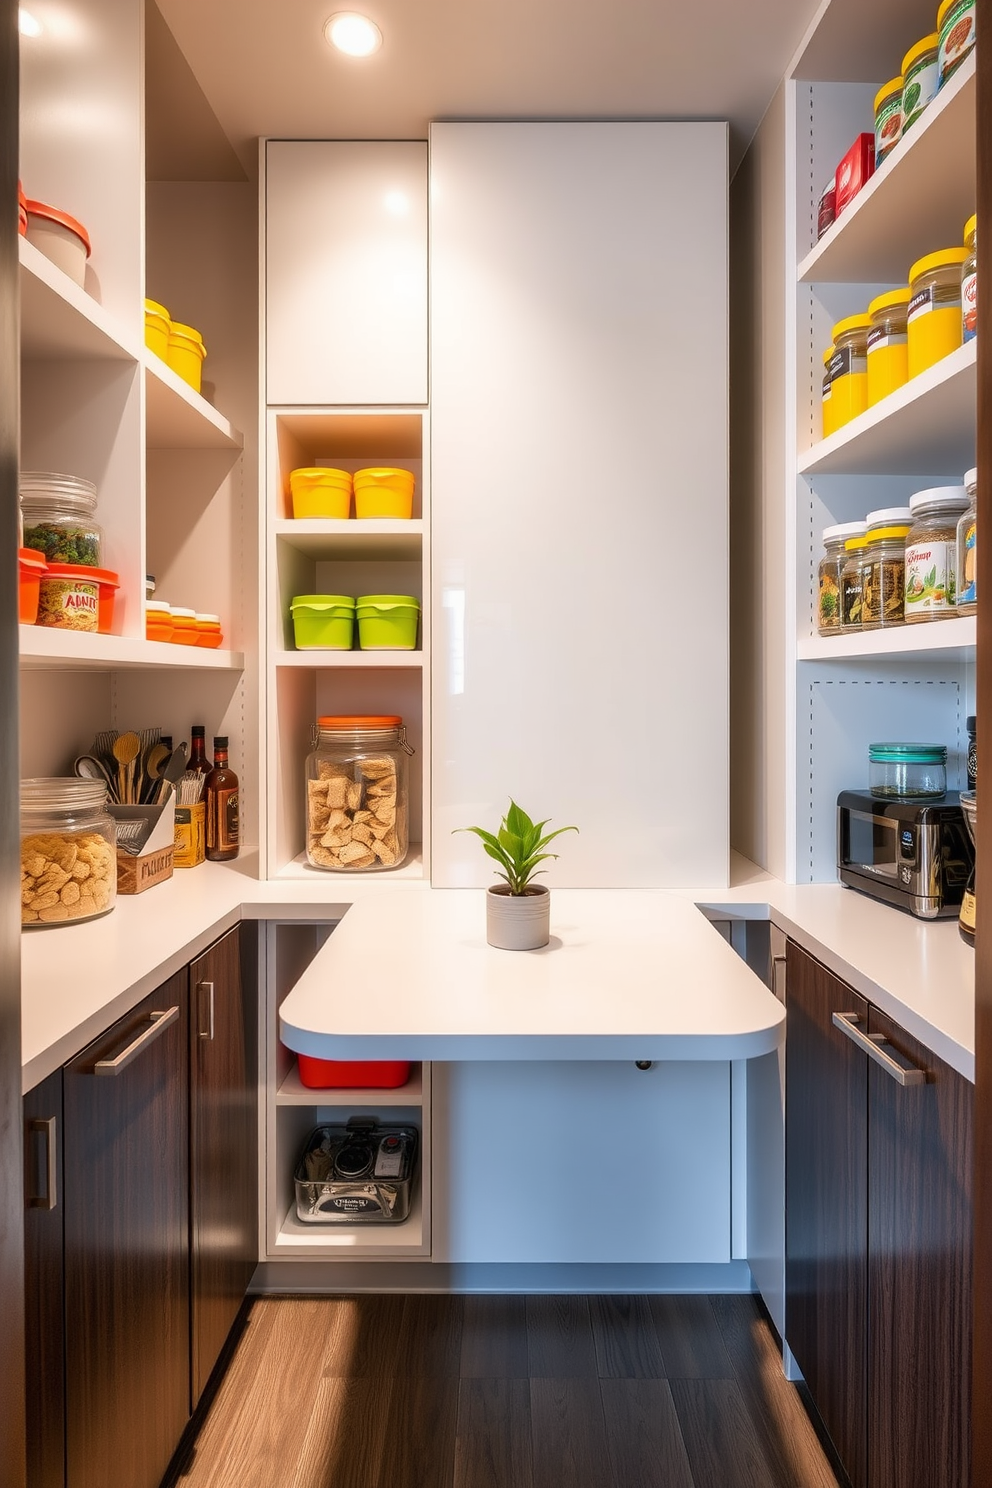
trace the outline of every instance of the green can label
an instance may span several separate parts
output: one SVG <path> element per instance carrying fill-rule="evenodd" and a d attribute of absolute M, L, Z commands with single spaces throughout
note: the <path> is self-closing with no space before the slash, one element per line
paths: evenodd
<path fill-rule="evenodd" d="M 965 59 L 975 45 L 976 35 L 976 0 L 961 0 L 956 4 L 951 6 L 944 18 L 939 37 L 938 65 L 939 69 L 939 86 L 943 86 Z"/>

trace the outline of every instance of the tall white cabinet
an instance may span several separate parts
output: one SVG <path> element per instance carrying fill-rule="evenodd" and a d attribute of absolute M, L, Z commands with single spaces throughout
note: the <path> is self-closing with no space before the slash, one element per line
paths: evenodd
<path fill-rule="evenodd" d="M 565 886 L 722 885 L 728 874 L 728 653 L 727 130 L 721 124 L 440 124 L 431 129 L 431 455 L 434 648 L 432 674 L 433 882 L 441 887 L 488 883 L 490 866 L 475 839 L 452 831 L 474 822 L 494 829 L 511 795 L 535 816 L 581 827 L 553 866 L 552 882 Z"/>

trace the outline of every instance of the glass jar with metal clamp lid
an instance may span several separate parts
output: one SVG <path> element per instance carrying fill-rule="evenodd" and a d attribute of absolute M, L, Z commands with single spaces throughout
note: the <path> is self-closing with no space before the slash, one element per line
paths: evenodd
<path fill-rule="evenodd" d="M 306 761 L 306 855 L 310 866 L 328 871 L 349 872 L 379 871 L 399 867 L 407 857 L 409 846 L 409 804 L 408 757 L 415 752 L 408 741 L 402 718 L 395 715 L 345 715 L 319 717 L 313 731 L 313 751 Z"/>

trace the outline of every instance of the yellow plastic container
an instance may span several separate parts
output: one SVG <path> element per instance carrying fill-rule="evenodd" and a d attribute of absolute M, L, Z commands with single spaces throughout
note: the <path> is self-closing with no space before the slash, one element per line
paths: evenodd
<path fill-rule="evenodd" d="M 352 477 L 350 472 L 327 467 L 304 467 L 290 472 L 290 489 L 294 519 L 346 519 L 351 515 Z"/>
<path fill-rule="evenodd" d="M 867 379 L 868 405 L 872 406 L 908 381 L 908 349 L 907 314 L 911 291 L 907 286 L 880 295 L 869 304 L 868 313 L 871 323 L 867 344 Z"/>
<path fill-rule="evenodd" d="M 168 310 L 157 302 L 146 298 L 144 303 L 145 307 L 145 345 L 164 361 L 167 357 L 168 343 L 172 323 Z"/>
<path fill-rule="evenodd" d="M 202 364 L 207 353 L 201 335 L 195 328 L 180 323 L 172 322 L 169 334 L 166 360 L 169 366 L 198 393 L 201 387 Z"/>
<path fill-rule="evenodd" d="M 831 345 L 823 354 L 824 373 L 822 388 L 822 438 L 827 439 L 833 433 L 835 428 L 832 403 L 832 380 L 830 370 L 835 348 Z"/>
<path fill-rule="evenodd" d="M 407 470 L 394 468 L 369 468 L 354 473 L 355 506 L 356 518 L 361 519 L 390 518 L 408 520 L 412 518 L 415 481 L 413 473 Z"/>
<path fill-rule="evenodd" d="M 864 411 L 868 405 L 867 380 L 867 340 L 872 321 L 866 313 L 845 318 L 833 327 L 834 354 L 830 364 L 831 380 L 831 415 L 835 431 Z"/>
<path fill-rule="evenodd" d="M 968 251 L 964 246 L 942 250 L 928 255 L 914 263 L 909 274 L 911 293 L 908 310 L 908 374 L 914 378 L 962 345 L 962 298 L 961 285 L 962 267 L 968 256 Z"/>

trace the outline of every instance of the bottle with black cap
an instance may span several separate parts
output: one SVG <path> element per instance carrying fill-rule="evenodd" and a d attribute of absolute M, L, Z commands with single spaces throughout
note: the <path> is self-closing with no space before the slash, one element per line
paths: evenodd
<path fill-rule="evenodd" d="M 216 736 L 213 743 L 214 767 L 206 777 L 203 795 L 206 805 L 206 858 L 213 861 L 226 861 L 238 857 L 240 832 L 239 813 L 239 783 L 237 775 L 228 766 L 228 736 Z"/>

